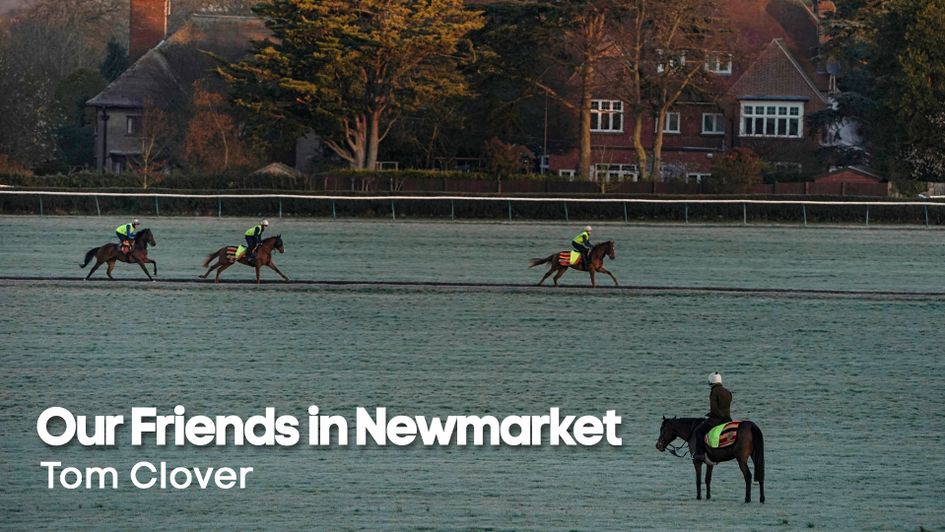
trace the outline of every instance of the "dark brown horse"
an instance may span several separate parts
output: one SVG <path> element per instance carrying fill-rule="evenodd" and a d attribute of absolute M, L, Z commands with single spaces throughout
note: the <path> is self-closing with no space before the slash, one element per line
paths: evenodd
<path fill-rule="evenodd" d="M 558 257 L 564 254 L 570 255 L 570 251 L 564 251 L 553 254 L 545 258 L 536 258 L 531 260 L 529 267 L 530 268 L 546 263 L 552 264 L 549 269 L 539 282 L 539 287 L 552 273 L 556 273 L 553 279 L 555 287 L 557 287 L 559 278 L 567 271 L 569 267 L 581 271 L 586 271 L 590 274 L 591 284 L 596 287 L 595 271 L 605 273 L 611 277 L 616 285 L 620 285 L 614 275 L 603 267 L 604 256 L 608 256 L 611 260 L 615 260 L 615 245 L 614 241 L 608 241 L 595 245 L 589 253 L 591 266 L 587 267 L 583 264 L 583 260 L 576 264 L 572 265 L 561 265 Z"/>
<path fill-rule="evenodd" d="M 114 280 L 111 274 L 117 261 L 138 264 L 151 281 L 153 279 L 144 265 L 149 262 L 153 265 L 154 275 L 157 275 L 155 261 L 148 258 L 147 245 L 155 246 L 156 242 L 150 229 L 145 228 L 137 233 L 133 247 L 128 253 L 123 253 L 118 244 L 110 243 L 90 250 L 86 253 L 84 262 L 79 266 L 84 268 L 94 256 L 96 262 L 85 279 L 89 279 L 94 272 L 104 263 L 108 263 L 106 273 L 109 279 Z"/>
<path fill-rule="evenodd" d="M 213 270 L 217 270 L 214 282 L 219 282 L 221 273 L 236 262 L 250 266 L 255 267 L 256 277 L 256 282 L 260 284 L 260 270 L 262 266 L 267 266 L 275 271 L 285 280 L 290 280 L 277 268 L 272 259 L 272 253 L 274 249 L 284 254 L 284 246 L 281 235 L 265 238 L 259 245 L 255 256 L 251 261 L 247 259 L 247 254 L 243 254 L 238 261 L 234 257 L 237 246 L 226 246 L 210 254 L 203 263 L 204 268 L 210 266 L 206 273 L 199 277 L 206 278 Z M 209 265 L 214 259 L 218 260 L 213 266 Z"/>
<path fill-rule="evenodd" d="M 764 484 L 764 453 L 763 436 L 759 426 L 748 420 L 742 420 L 737 430 L 735 443 L 731 446 L 715 449 L 711 448 L 707 449 L 707 458 L 716 464 L 731 460 L 736 460 L 745 480 L 745 503 L 751 502 L 751 488 L 752 474 L 748 467 L 748 459 L 751 458 L 755 471 L 755 479 L 759 485 L 761 503 L 765 503 Z M 669 419 L 664 417 L 656 447 L 662 453 L 672 441 L 679 438 L 687 443 L 690 456 L 696 452 L 696 442 L 692 435 L 695 429 L 704 419 L 700 418 L 673 418 Z M 696 474 L 696 483 L 697 499 L 701 499 L 701 473 L 702 461 L 693 460 Z M 710 499 L 711 495 L 710 489 L 713 465 L 706 463 L 706 500 Z M 681 446 L 670 449 L 675 456 L 686 456 L 675 453 L 676 449 Z"/>

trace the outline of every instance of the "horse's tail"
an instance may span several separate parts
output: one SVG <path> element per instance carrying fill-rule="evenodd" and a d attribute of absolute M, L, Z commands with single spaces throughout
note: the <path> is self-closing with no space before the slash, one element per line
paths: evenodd
<path fill-rule="evenodd" d="M 208 267 L 211 261 L 215 258 L 219 256 L 221 252 L 225 250 L 226 249 L 225 247 L 209 254 L 203 263 L 203 267 Z"/>
<path fill-rule="evenodd" d="M 755 467 L 754 476 L 755 480 L 760 483 L 764 481 L 764 439 L 761 430 L 756 424 L 752 423 L 751 429 L 753 446 L 751 456 L 753 462 Z"/>
<path fill-rule="evenodd" d="M 91 261 L 92 257 L 94 257 L 100 248 L 101 247 L 97 247 L 91 249 L 86 253 L 84 261 L 79 267 L 83 268 Z"/>
<path fill-rule="evenodd" d="M 529 261 L 529 268 L 530 268 L 546 263 L 550 262 L 555 259 L 555 254 L 553 254 L 548 257 L 544 258 L 534 258 Z"/>

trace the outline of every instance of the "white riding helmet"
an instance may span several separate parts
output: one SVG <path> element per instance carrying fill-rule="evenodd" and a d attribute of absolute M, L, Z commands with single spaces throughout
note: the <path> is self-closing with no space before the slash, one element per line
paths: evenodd
<path fill-rule="evenodd" d="M 139 219 L 135 218 L 132 222 L 132 225 L 140 225 L 140 223 Z"/>
<path fill-rule="evenodd" d="M 709 375 L 708 379 L 708 383 L 711 385 L 716 384 L 722 384 L 722 378 L 719 372 L 715 372 Z"/>
<path fill-rule="evenodd" d="M 269 221 L 267 220 L 263 220 L 261 223 L 262 226 L 267 227 L 269 226 Z"/>
<path fill-rule="evenodd" d="M 590 232 L 592 231 L 592 227 L 589 225 L 587 226 L 585 226 L 584 231 Z"/>

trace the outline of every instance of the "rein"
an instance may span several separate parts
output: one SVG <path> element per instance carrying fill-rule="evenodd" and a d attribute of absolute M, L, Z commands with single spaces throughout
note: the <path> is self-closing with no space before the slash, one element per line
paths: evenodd
<path fill-rule="evenodd" d="M 687 458 L 690 454 L 687 442 L 683 442 L 676 446 L 671 443 L 666 443 L 666 449 L 673 455 L 679 458 Z M 680 455 L 679 453 L 680 449 L 683 449 L 685 446 L 685 450 Z"/>

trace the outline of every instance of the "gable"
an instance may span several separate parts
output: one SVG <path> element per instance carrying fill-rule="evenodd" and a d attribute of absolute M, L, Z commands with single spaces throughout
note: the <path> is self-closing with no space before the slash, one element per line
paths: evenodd
<path fill-rule="evenodd" d="M 823 93 L 808 76 L 779 39 L 773 39 L 730 88 L 727 95 L 737 99 L 808 100 L 822 106 L 828 101 Z"/>

